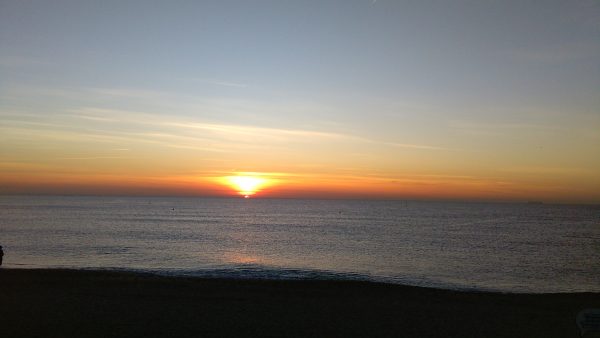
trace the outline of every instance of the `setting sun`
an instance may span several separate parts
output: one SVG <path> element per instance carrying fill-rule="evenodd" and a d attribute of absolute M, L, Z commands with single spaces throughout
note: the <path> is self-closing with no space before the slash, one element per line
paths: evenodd
<path fill-rule="evenodd" d="M 241 195 L 247 198 L 259 191 L 268 181 L 268 179 L 260 177 L 252 176 L 229 176 L 225 177 L 225 181 L 228 185 L 232 187 Z"/>

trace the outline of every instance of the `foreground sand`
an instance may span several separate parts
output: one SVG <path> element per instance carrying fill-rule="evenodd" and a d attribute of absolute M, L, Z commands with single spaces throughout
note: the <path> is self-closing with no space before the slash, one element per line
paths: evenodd
<path fill-rule="evenodd" d="M 600 294 L 550 294 L 542 295 L 471 293 L 361 282 L 319 281 L 253 281 L 159 277 L 134 273 L 60 270 L 14 270 L 0 269 L 0 337 L 8 337 L 200 337 L 213 336 L 368 337 L 379 336 L 402 337 L 576 337 L 575 315 L 583 307 L 600 307 Z"/>

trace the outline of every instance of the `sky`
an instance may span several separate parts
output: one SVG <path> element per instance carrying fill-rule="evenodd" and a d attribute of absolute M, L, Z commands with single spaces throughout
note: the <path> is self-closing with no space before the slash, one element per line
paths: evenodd
<path fill-rule="evenodd" d="M 233 196 L 309 198 L 455 199 L 579 203 L 600 203 L 600 1 L 532 1 L 427 1 L 355 0 L 333 1 L 228 1 L 59 1 L 1 0 L 0 5 L 0 194 L 96 194 L 119 195 Z M 253 188 L 239 186 L 239 177 Z"/>

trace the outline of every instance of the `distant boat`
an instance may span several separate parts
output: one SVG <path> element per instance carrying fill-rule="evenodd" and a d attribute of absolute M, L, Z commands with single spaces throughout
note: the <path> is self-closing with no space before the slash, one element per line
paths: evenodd
<path fill-rule="evenodd" d="M 541 205 L 544 203 L 541 201 L 527 201 L 527 204 L 530 205 Z"/>

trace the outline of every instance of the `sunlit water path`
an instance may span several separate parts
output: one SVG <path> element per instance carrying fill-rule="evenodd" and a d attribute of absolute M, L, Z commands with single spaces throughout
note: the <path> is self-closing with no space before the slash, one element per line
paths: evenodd
<path fill-rule="evenodd" d="M 21 197 L 0 196 L 0 242 L 5 252 L 4 266 L 33 268 L 50 267 L 105 268 L 156 272 L 166 274 L 233 278 L 320 279 L 356 279 L 448 288 L 526 292 L 547 292 L 600 291 L 600 207 L 519 204 L 395 201 L 292 200 L 201 198 Z"/>

